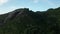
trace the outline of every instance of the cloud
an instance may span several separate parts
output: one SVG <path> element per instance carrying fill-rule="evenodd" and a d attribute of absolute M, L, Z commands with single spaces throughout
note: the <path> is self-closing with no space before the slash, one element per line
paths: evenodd
<path fill-rule="evenodd" d="M 31 0 L 35 3 L 40 3 L 38 2 L 48 3 L 50 5 L 54 5 L 54 3 L 52 1 L 48 0 Z"/>
<path fill-rule="evenodd" d="M 54 3 L 49 0 L 41 0 L 45 3 L 48 3 L 50 5 L 54 5 Z"/>
<path fill-rule="evenodd" d="M 31 0 L 35 3 L 38 3 L 40 1 L 38 0 Z"/>
<path fill-rule="evenodd" d="M 0 0 L 0 5 L 2 5 L 8 2 L 8 0 Z"/>

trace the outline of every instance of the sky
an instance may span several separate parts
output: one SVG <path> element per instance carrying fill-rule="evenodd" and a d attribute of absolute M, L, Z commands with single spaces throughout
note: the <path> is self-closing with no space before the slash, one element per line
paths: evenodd
<path fill-rule="evenodd" d="M 60 7 L 60 0 L 0 0 L 0 14 L 8 13 L 9 12 L 19 8 L 29 8 L 30 10 L 37 11 L 44 11 L 50 8 L 55 8 Z"/>

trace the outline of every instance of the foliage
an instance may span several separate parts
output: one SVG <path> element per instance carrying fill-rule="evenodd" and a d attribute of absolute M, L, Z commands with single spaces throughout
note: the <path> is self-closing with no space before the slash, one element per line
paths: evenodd
<path fill-rule="evenodd" d="M 53 9 L 48 9 L 48 10 L 44 12 L 36 11 L 38 12 L 33 12 L 33 11 L 26 8 L 20 9 L 18 9 L 9 13 L 1 15 L 0 16 L 0 23 L 2 20 L 3 25 L 0 25 L 0 34 L 60 34 L 60 6 L 59 8 Z M 2 27 L 1 28 L 1 26 L 2 26 Z"/>

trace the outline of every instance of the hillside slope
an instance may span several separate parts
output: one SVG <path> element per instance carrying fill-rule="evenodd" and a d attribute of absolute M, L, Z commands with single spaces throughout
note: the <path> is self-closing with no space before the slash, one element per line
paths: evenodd
<path fill-rule="evenodd" d="M 40 11 L 35 12 L 31 10 L 30 10 L 27 8 L 25 8 L 17 9 L 13 11 L 6 14 L 0 16 L 0 23 L 2 20 L 2 24 L 4 25 L 0 25 L 3 27 L 0 27 L 0 34 L 60 34 L 60 6 L 59 8 L 53 9 L 49 9 L 45 12 L 38 12 Z"/>

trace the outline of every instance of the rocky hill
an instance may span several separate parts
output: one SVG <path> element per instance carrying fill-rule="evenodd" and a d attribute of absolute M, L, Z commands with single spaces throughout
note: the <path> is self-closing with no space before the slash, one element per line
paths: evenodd
<path fill-rule="evenodd" d="M 43 12 L 37 11 L 35 12 L 31 10 L 28 9 L 30 8 L 23 8 L 17 9 L 13 11 L 6 14 L 0 15 L 0 34 L 60 34 L 60 6 L 59 8 L 53 9 L 48 9 L 48 10 Z"/>

